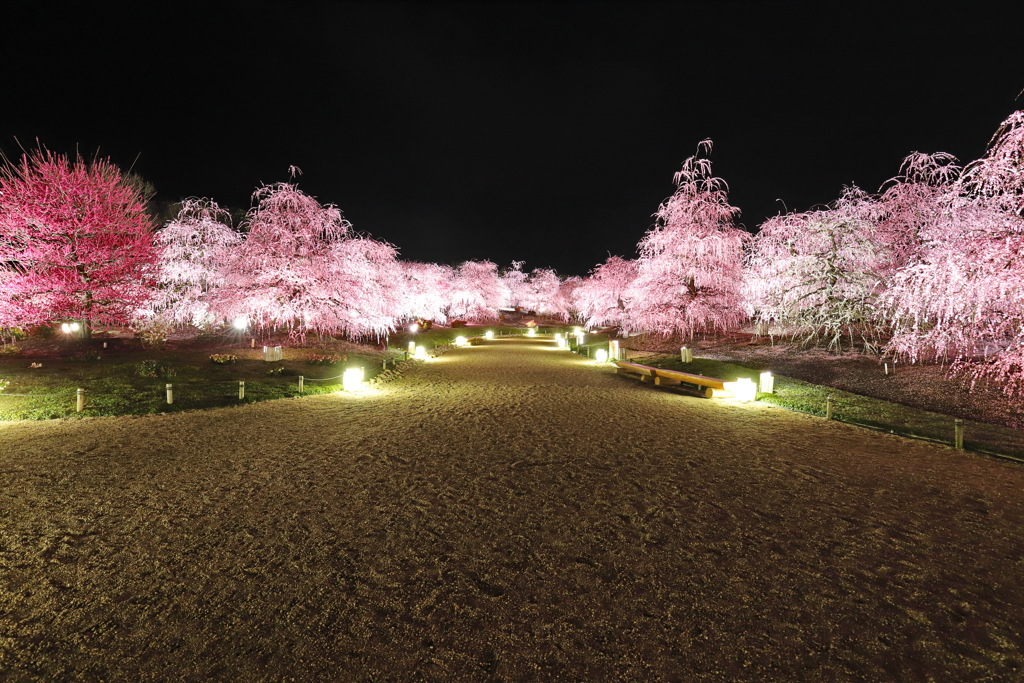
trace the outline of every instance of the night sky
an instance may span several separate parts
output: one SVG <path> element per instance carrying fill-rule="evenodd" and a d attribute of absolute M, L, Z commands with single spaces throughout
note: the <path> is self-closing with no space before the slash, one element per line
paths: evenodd
<path fill-rule="evenodd" d="M 632 257 L 660 202 L 673 192 L 672 176 L 704 137 L 714 139 L 713 171 L 728 182 L 744 226 L 752 231 L 769 215 L 831 202 L 848 183 L 872 192 L 895 173 L 908 152 L 948 151 L 965 162 L 979 157 L 1001 120 L 1024 105 L 1024 46 L 1020 41 L 1021 10 L 1008 14 L 1004 4 L 953 3 L 955 10 L 934 4 L 650 3 L 198 3 L 66 4 L 15 1 L 0 18 L 0 52 L 4 63 L 0 103 L 0 150 L 13 159 L 38 139 L 53 151 L 106 155 L 154 184 L 162 201 L 205 195 L 228 207 L 246 209 L 257 185 L 287 180 L 289 165 L 301 167 L 300 187 L 321 201 L 338 205 L 357 230 L 396 245 L 405 259 L 449 263 L 482 258 L 581 275 L 611 254 Z"/>

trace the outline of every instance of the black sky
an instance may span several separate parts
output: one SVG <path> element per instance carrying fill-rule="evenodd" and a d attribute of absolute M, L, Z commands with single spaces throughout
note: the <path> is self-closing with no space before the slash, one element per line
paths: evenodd
<path fill-rule="evenodd" d="M 452 263 L 476 257 L 581 275 L 610 254 L 631 256 L 660 202 L 672 193 L 672 175 L 703 138 L 714 139 L 713 170 L 727 181 L 748 230 L 785 207 L 797 211 L 834 200 L 846 183 L 876 191 L 910 151 L 948 151 L 966 162 L 979 156 L 1001 120 L 1024 105 L 1024 46 L 1019 39 L 1022 11 L 1008 14 L 1004 4 L 957 3 L 943 10 L 937 4 L 721 2 L 693 3 L 240 3 L 138 2 L 133 4 L 17 2 L 3 11 L 0 46 L 4 67 L 0 105 L 0 149 L 11 158 L 38 139 L 55 152 L 99 152 L 153 182 L 162 200 L 207 195 L 223 205 L 245 208 L 258 184 L 286 180 L 289 164 L 302 168 L 300 187 L 326 203 L 336 203 L 358 230 L 397 245 L 405 259 Z"/>

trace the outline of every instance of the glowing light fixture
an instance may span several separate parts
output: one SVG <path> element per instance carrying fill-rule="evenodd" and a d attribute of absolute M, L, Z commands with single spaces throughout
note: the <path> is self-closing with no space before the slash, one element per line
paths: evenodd
<path fill-rule="evenodd" d="M 462 336 L 457 336 L 454 343 L 459 347 L 463 347 L 468 345 L 468 341 L 466 337 Z"/>
<path fill-rule="evenodd" d="M 414 333 L 418 332 L 419 328 L 419 327 L 418 323 L 413 323 L 409 325 L 409 332 Z"/>
<path fill-rule="evenodd" d="M 536 337 L 537 331 L 536 333 L 536 328 L 532 327 L 531 326 L 528 330 L 527 335 L 529 337 Z"/>
<path fill-rule="evenodd" d="M 343 374 L 343 389 L 346 391 L 357 391 L 363 388 L 364 382 L 364 371 L 362 367 L 352 367 L 345 370 Z"/>
<path fill-rule="evenodd" d="M 427 355 L 425 347 L 421 345 L 415 347 L 415 351 L 414 356 L 417 360 L 427 360 Z"/>
<path fill-rule="evenodd" d="M 71 328 L 69 324 L 67 323 L 62 323 L 61 326 L 61 331 L 66 334 L 68 334 L 71 332 Z"/>
<path fill-rule="evenodd" d="M 415 341 L 409 341 L 408 344 L 408 352 L 410 356 L 416 355 L 415 354 L 416 350 L 416 346 Z"/>
<path fill-rule="evenodd" d="M 579 336 L 583 334 L 582 328 L 578 326 L 577 326 L 573 328 L 573 334 L 577 336 Z"/>
<path fill-rule="evenodd" d="M 248 325 L 248 319 L 244 316 L 237 316 L 233 321 L 233 327 L 238 330 L 245 330 Z"/>
<path fill-rule="evenodd" d="M 737 383 L 738 385 L 736 398 L 741 401 L 746 402 L 751 402 L 756 399 L 757 385 L 751 378 L 739 378 Z"/>
<path fill-rule="evenodd" d="M 492 340 L 494 339 L 494 334 L 493 330 L 487 330 L 485 333 L 485 339 Z"/>
<path fill-rule="evenodd" d="M 774 377 L 770 371 L 765 371 L 760 374 L 760 393 L 774 393 Z"/>
<path fill-rule="evenodd" d="M 613 360 L 621 360 L 621 356 L 619 344 L 619 340 L 611 340 L 609 343 L 609 357 Z"/>
<path fill-rule="evenodd" d="M 743 377 L 733 382 L 724 382 L 724 392 L 715 392 L 715 398 L 731 399 L 742 402 L 750 402 L 756 399 L 757 386 L 752 379 Z"/>
<path fill-rule="evenodd" d="M 70 324 L 70 328 L 72 332 L 78 332 L 80 328 L 80 324 L 77 322 L 73 322 Z"/>
<path fill-rule="evenodd" d="M 595 354 L 595 361 L 598 363 L 604 363 L 608 361 L 608 354 L 607 350 L 603 349 L 598 349 Z"/>

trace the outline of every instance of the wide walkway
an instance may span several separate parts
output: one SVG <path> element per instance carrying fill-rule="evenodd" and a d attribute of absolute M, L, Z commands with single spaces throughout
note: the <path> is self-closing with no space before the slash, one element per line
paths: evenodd
<path fill-rule="evenodd" d="M 545 344 L 519 340 L 455 350 L 364 396 L 332 395 L 162 416 L 0 424 L 0 670 L 17 679 L 194 680 L 544 680 L 1013 679 L 1024 669 L 1024 467 L 758 405 L 734 405 L 657 391 Z"/>

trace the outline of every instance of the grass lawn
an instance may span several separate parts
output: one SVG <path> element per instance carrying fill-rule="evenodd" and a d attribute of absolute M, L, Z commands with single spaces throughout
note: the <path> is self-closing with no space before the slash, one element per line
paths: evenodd
<path fill-rule="evenodd" d="M 404 331 L 390 336 L 386 348 L 319 339 L 303 347 L 282 346 L 282 360 L 264 361 L 261 344 L 253 348 L 245 340 L 236 336 L 199 338 L 163 349 L 144 349 L 134 340 L 97 338 L 58 345 L 50 343 L 41 351 L 42 345 L 30 339 L 18 342 L 21 352 L 0 355 L 0 379 L 9 383 L 0 395 L 0 420 L 42 419 L 163 413 L 208 408 L 299 396 L 299 376 L 303 378 L 302 396 L 340 391 L 344 369 L 361 366 L 367 381 L 406 357 L 410 340 L 430 351 L 453 342 L 457 336 L 478 336 L 491 329 L 498 335 L 524 334 L 525 328 L 495 325 L 421 330 L 414 334 Z M 85 409 L 77 412 L 77 388 L 86 389 Z M 221 364 L 210 360 L 212 355 L 234 355 L 235 361 Z M 173 403 L 167 404 L 167 383 L 173 386 Z M 239 399 L 239 383 L 244 382 L 244 398 Z M 111 348 L 102 348 L 105 340 Z"/>

